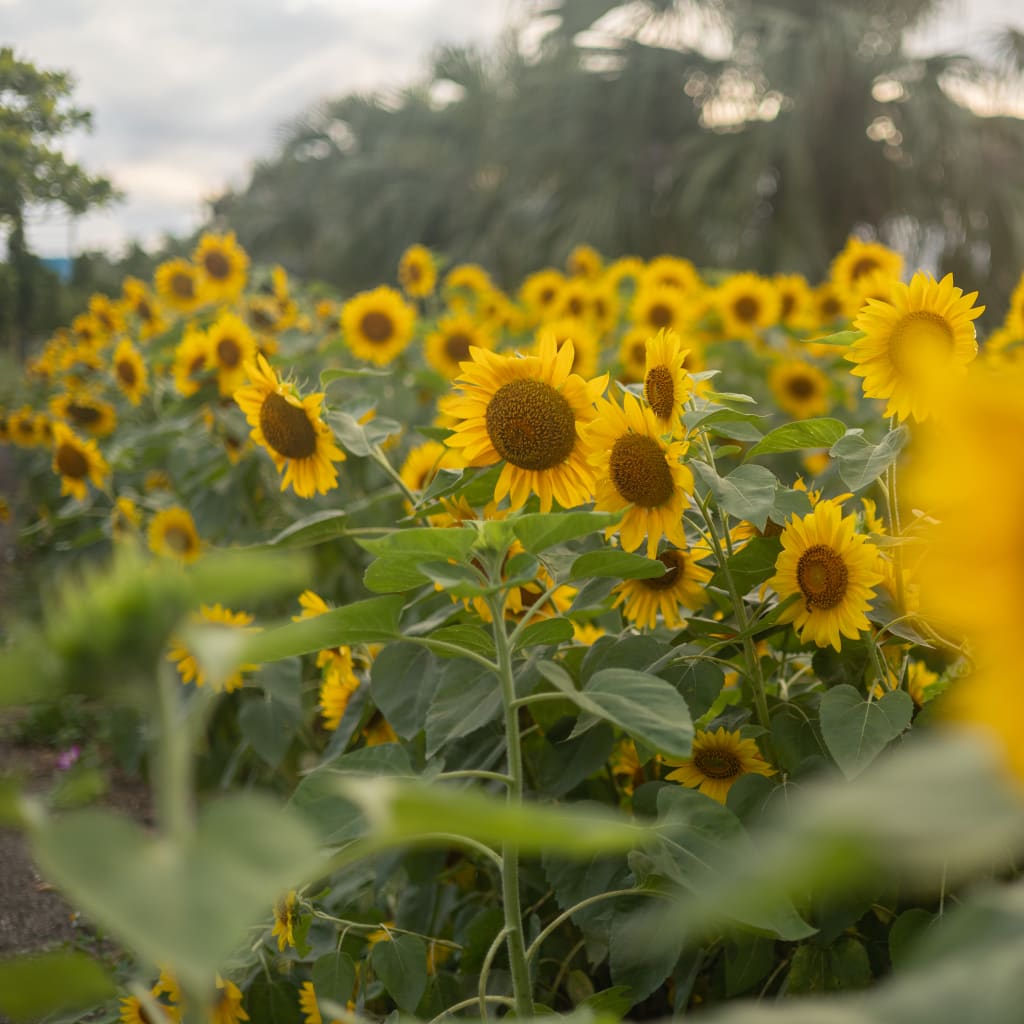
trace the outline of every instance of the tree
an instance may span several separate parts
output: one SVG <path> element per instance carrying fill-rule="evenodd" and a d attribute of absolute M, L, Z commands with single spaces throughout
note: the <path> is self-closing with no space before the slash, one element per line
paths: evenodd
<path fill-rule="evenodd" d="M 68 161 L 55 145 L 58 139 L 75 130 L 91 127 L 91 114 L 70 103 L 74 83 L 67 72 L 41 70 L 29 62 L 18 59 L 10 46 L 0 49 L 0 219 L 8 229 L 8 257 L 14 280 L 13 314 L 11 320 L 19 352 L 22 356 L 36 303 L 36 283 L 39 277 L 39 262 L 30 254 L 25 236 L 25 210 L 31 205 L 62 205 L 75 215 L 110 201 L 116 196 L 109 180 L 91 176 L 78 165 Z"/>

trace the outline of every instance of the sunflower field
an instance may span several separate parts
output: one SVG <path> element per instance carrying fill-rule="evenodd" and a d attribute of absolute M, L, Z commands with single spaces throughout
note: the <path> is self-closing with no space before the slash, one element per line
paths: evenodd
<path fill-rule="evenodd" d="M 722 1024 L 1019 1021 L 1024 996 L 1024 895 L 1016 863 L 1024 851 L 1024 715 L 1015 638 L 1024 605 L 1024 279 L 1005 323 L 978 342 L 979 295 L 903 265 L 886 247 L 851 237 L 824 282 L 704 269 L 676 256 L 606 262 L 586 245 L 506 292 L 479 265 L 450 263 L 419 244 L 406 250 L 392 282 L 350 297 L 296 285 L 280 267 L 254 267 L 232 235 L 204 234 L 195 252 L 92 302 L 0 387 L 0 433 L 17 485 L 0 513 L 16 539 L 16 613 L 2 626 L 0 704 L 76 740 L 76 756 L 48 790 L 0 778 L 0 824 L 23 831 L 40 875 L 81 914 L 95 945 L 0 961 L 0 1012 L 20 1021 L 298 1023 L 562 1016 L 576 1024 L 689 1016 Z M 105 782 L 113 770 L 146 780 L 154 812 L 146 821 L 104 805 Z"/>

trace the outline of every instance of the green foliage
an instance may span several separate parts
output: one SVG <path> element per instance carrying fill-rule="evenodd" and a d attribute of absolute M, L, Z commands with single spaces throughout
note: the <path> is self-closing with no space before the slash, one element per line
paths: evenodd
<path fill-rule="evenodd" d="M 0 1011 L 15 1021 L 35 1021 L 48 1014 L 64 1010 L 84 1010 L 113 995 L 116 991 L 112 980 L 99 964 L 82 953 L 72 952 L 49 952 L 26 958 L 0 960 Z"/>

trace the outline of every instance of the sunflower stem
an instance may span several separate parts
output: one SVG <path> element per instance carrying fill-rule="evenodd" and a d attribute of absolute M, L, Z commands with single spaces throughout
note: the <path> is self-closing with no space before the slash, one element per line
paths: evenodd
<path fill-rule="evenodd" d="M 411 506 L 415 509 L 419 500 L 402 479 L 399 473 L 395 470 L 379 445 L 375 444 L 371 446 L 370 453 L 373 459 L 399 488 Z"/>
<path fill-rule="evenodd" d="M 501 591 L 488 596 L 487 601 L 491 614 L 503 706 L 507 749 L 508 803 L 515 805 L 521 804 L 523 791 L 523 767 L 511 648 L 504 621 L 505 593 Z M 532 988 L 525 947 L 519 886 L 519 854 L 517 845 L 506 841 L 501 850 L 502 871 L 503 909 L 516 1015 L 530 1018 L 533 1014 Z M 497 555 L 491 573 L 492 579 L 500 580 L 504 553 Z"/>
<path fill-rule="evenodd" d="M 190 802 L 191 784 L 190 731 L 183 720 L 180 687 L 176 674 L 169 665 L 161 664 L 158 669 L 158 711 L 160 726 L 159 753 L 159 768 L 156 781 L 156 797 L 161 825 L 166 834 L 177 843 L 185 843 L 191 830 L 191 813 Z"/>

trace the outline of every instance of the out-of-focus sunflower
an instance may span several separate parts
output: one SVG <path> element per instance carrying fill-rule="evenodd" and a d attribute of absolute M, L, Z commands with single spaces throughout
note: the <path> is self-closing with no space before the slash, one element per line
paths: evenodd
<path fill-rule="evenodd" d="M 185 329 L 181 341 L 175 348 L 172 372 L 175 388 L 183 396 L 187 397 L 196 393 L 202 384 L 205 372 L 211 368 L 213 360 L 209 361 L 209 340 L 206 333 L 192 325 L 188 325 Z"/>
<path fill-rule="evenodd" d="M 248 256 L 238 243 L 233 232 L 222 235 L 204 232 L 193 254 L 193 261 L 199 271 L 202 291 L 210 302 L 228 302 L 237 298 L 245 287 L 249 262 Z"/>
<path fill-rule="evenodd" d="M 899 280 L 903 267 L 903 259 L 900 254 L 877 242 L 865 242 L 850 235 L 844 247 L 834 258 L 830 270 L 830 279 L 841 296 L 853 298 L 860 295 L 860 282 L 864 277 L 880 271 L 893 280 Z"/>
<path fill-rule="evenodd" d="M 635 326 L 628 329 L 623 336 L 619 345 L 618 358 L 622 368 L 621 379 L 627 383 L 637 383 L 643 381 L 646 373 L 646 363 L 647 341 L 652 332 L 647 328 L 642 326 Z"/>
<path fill-rule="evenodd" d="M 830 383 L 828 377 L 814 365 L 800 360 L 787 360 L 773 364 L 768 373 L 769 385 L 779 407 L 796 419 L 825 415 L 829 408 Z"/>
<path fill-rule="evenodd" d="M 210 367 L 216 370 L 219 394 L 224 397 L 231 396 L 245 382 L 246 364 L 256 357 L 256 341 L 249 327 L 241 317 L 223 310 L 206 334 L 206 359 Z"/>
<path fill-rule="evenodd" d="M 792 329 L 799 330 L 810 328 L 815 324 L 815 318 L 812 291 L 806 279 L 801 274 L 775 275 L 771 280 L 779 299 L 779 322 Z"/>
<path fill-rule="evenodd" d="M 332 464 L 346 459 L 345 453 L 336 445 L 332 432 L 321 416 L 323 392 L 302 398 L 293 384 L 281 381 L 263 356 L 258 355 L 255 363 L 249 362 L 245 368 L 251 383 L 237 391 L 234 396 L 252 428 L 251 438 L 269 453 L 278 471 L 283 472 L 281 491 L 291 485 L 298 497 L 311 497 L 318 493 L 326 493 L 337 487 L 337 472 Z"/>
<path fill-rule="evenodd" d="M 645 267 L 643 260 L 635 256 L 625 256 L 617 259 L 606 267 L 602 280 L 607 286 L 620 293 L 625 289 L 635 289 L 642 277 Z"/>
<path fill-rule="evenodd" d="M 919 271 L 908 285 L 895 284 L 892 303 L 870 300 L 853 325 L 866 336 L 852 344 L 844 357 L 855 365 L 850 373 L 862 377 L 865 396 L 887 400 L 885 416 L 896 416 L 901 423 L 908 417 L 920 423 L 933 413 L 950 379 L 964 376 L 968 365 L 977 354 L 974 320 L 984 312 L 984 306 L 973 306 L 977 292 L 966 295 L 954 285 L 951 273 L 938 282 Z"/>
<path fill-rule="evenodd" d="M 630 317 L 634 324 L 653 334 L 662 329 L 672 329 L 681 333 L 690 319 L 689 303 L 684 293 L 675 287 L 663 285 L 639 287 L 630 309 Z"/>
<path fill-rule="evenodd" d="M 241 991 L 236 984 L 228 979 L 223 979 L 218 973 L 216 980 L 215 1000 L 210 1012 L 210 1024 L 239 1024 L 250 1019 L 248 1014 L 242 1006 L 243 998 Z"/>
<path fill-rule="evenodd" d="M 128 339 L 122 339 L 115 350 L 112 361 L 113 375 L 119 387 L 133 405 L 139 405 L 142 396 L 149 391 L 147 369 L 138 351 Z"/>
<path fill-rule="evenodd" d="M 871 628 L 866 613 L 875 595 L 875 588 L 882 580 L 878 551 L 864 536 L 855 533 L 855 515 L 843 516 L 839 505 L 831 501 L 822 501 L 806 516 L 793 518 L 781 533 L 782 550 L 776 561 L 776 573 L 769 582 L 783 600 L 794 594 L 799 598 L 782 611 L 779 622 L 792 622 L 802 641 L 841 650 L 841 636 L 856 640 L 862 631 Z"/>
<path fill-rule="evenodd" d="M 416 317 L 415 309 L 407 303 L 396 290 L 386 286 L 360 293 L 345 303 L 340 317 L 346 343 L 356 357 L 384 366 L 391 362 L 404 350 L 412 340 Z"/>
<path fill-rule="evenodd" d="M 838 330 L 841 322 L 846 319 L 846 304 L 843 297 L 831 282 L 825 282 L 812 290 L 812 305 L 816 330 L 826 332 Z"/>
<path fill-rule="evenodd" d="M 691 757 L 680 761 L 665 760 L 667 764 L 678 766 L 666 776 L 666 780 L 678 782 L 685 786 L 695 789 L 724 805 L 729 791 L 738 779 L 747 774 L 774 775 L 775 771 L 760 753 L 754 740 L 741 738 L 739 731 L 729 732 L 722 726 L 715 732 L 698 730 L 694 739 Z"/>
<path fill-rule="evenodd" d="M 181 1019 L 181 1008 L 175 1005 L 156 1000 L 164 1016 L 155 1021 L 151 1015 L 136 996 L 121 997 L 119 1017 L 120 1024 L 173 1024 L 177 1024 Z"/>
<path fill-rule="evenodd" d="M 666 566 L 666 571 L 661 577 L 629 580 L 617 585 L 612 592 L 615 596 L 614 607 L 622 607 L 622 615 L 640 628 L 654 629 L 659 613 L 667 628 L 677 629 L 685 625 L 684 610 L 695 611 L 708 602 L 705 586 L 712 577 L 712 572 L 698 563 L 707 552 L 701 549 L 690 550 L 671 548 L 662 552 L 657 558 Z"/>
<path fill-rule="evenodd" d="M 109 476 L 109 466 L 97 448 L 95 441 L 80 438 L 64 423 L 59 421 L 53 424 L 53 452 L 52 465 L 54 472 L 60 476 L 62 485 L 61 490 L 62 495 L 70 495 L 80 500 L 85 500 L 88 494 L 87 481 L 91 481 L 98 490 L 103 488 Z"/>
<path fill-rule="evenodd" d="M 166 659 L 175 664 L 183 684 L 193 684 L 198 687 L 204 687 L 208 681 L 194 654 L 181 639 L 172 637 Z M 196 625 L 210 625 L 228 627 L 235 629 L 243 629 L 252 625 L 253 617 L 250 613 L 233 611 L 218 603 L 213 605 L 201 605 L 198 613 L 190 615 L 190 622 Z M 255 665 L 245 664 L 240 666 L 227 678 L 223 681 L 223 690 L 230 693 L 244 685 L 243 674 L 255 671 L 259 667 Z"/>
<path fill-rule="evenodd" d="M 618 323 L 620 316 L 620 302 L 617 290 L 602 280 L 592 283 L 590 290 L 589 305 L 590 318 L 598 334 L 605 335 L 612 331 Z"/>
<path fill-rule="evenodd" d="M 89 313 L 84 313 L 76 316 L 71 322 L 71 332 L 73 341 L 78 344 L 93 347 L 99 347 L 106 339 L 106 335 L 99 321 Z"/>
<path fill-rule="evenodd" d="M 162 303 L 179 313 L 191 313 L 205 303 L 199 271 L 193 264 L 181 258 L 176 258 L 164 262 L 156 268 L 154 276 L 155 289 Z"/>
<path fill-rule="evenodd" d="M 10 439 L 16 446 L 24 448 L 34 447 L 40 441 L 36 427 L 36 413 L 31 407 L 26 405 L 19 409 L 8 414 L 7 421 L 7 428 Z"/>
<path fill-rule="evenodd" d="M 591 280 L 596 280 L 601 274 L 603 267 L 603 261 L 599 252 L 591 246 L 585 244 L 581 244 L 574 247 L 569 254 L 566 264 L 568 274 L 573 277 L 581 277 Z"/>
<path fill-rule="evenodd" d="M 558 351 L 568 342 L 573 342 L 573 361 L 569 371 L 585 378 L 591 378 L 598 370 L 600 347 L 598 338 L 585 320 L 569 317 L 564 317 L 542 324 L 535 333 L 536 345 L 535 351 L 539 352 L 544 337 L 554 337 Z"/>
<path fill-rule="evenodd" d="M 401 256 L 398 267 L 398 280 L 407 295 L 416 298 L 424 298 L 434 293 L 437 280 L 437 270 L 435 258 L 428 248 L 419 244 L 409 246 Z"/>
<path fill-rule="evenodd" d="M 538 495 L 542 511 L 549 511 L 555 499 L 566 509 L 591 500 L 594 481 L 576 425 L 593 419 L 595 402 L 607 385 L 607 375 L 589 382 L 570 372 L 575 353 L 571 341 L 557 351 L 553 335 L 542 339 L 537 356 L 509 357 L 474 348 L 471 363 L 466 365 L 458 382 L 460 394 L 446 406 L 459 421 L 447 443 L 462 452 L 468 465 L 485 466 L 505 462 L 494 493 L 496 502 L 508 495 L 513 509 L 522 507 L 532 493 Z"/>
<path fill-rule="evenodd" d="M 201 550 L 201 543 L 192 517 L 188 510 L 180 506 L 174 506 L 157 513 L 151 521 L 148 532 L 148 545 L 155 554 L 174 558 L 184 563 L 195 561 L 199 557 Z"/>
<path fill-rule="evenodd" d="M 666 286 L 675 288 L 684 293 L 694 292 L 700 288 L 702 283 L 699 275 L 692 262 L 684 258 L 668 255 L 662 255 L 651 260 L 644 270 L 640 286 Z"/>
<path fill-rule="evenodd" d="M 546 268 L 529 275 L 522 283 L 519 290 L 519 298 L 525 308 L 532 323 L 551 318 L 555 315 L 555 311 L 559 308 L 561 291 L 565 283 L 565 278 L 561 272 L 553 268 Z"/>
<path fill-rule="evenodd" d="M 592 290 L 590 279 L 583 277 L 577 277 L 567 280 L 561 290 L 556 311 L 557 317 L 565 317 L 582 320 L 590 316 L 590 302 Z"/>
<path fill-rule="evenodd" d="M 441 468 L 462 469 L 462 460 L 458 452 L 437 441 L 429 440 L 409 450 L 399 472 L 401 479 L 412 492 L 419 492 L 425 490 Z"/>
<path fill-rule="evenodd" d="M 673 331 L 662 330 L 645 341 L 644 397 L 652 412 L 662 433 L 675 434 L 680 429 L 683 406 L 692 393 L 692 381 L 685 368 L 687 352 L 683 350 L 679 336 Z"/>
<path fill-rule="evenodd" d="M 754 273 L 741 273 L 732 276 L 721 285 L 715 296 L 715 304 L 722 321 L 722 331 L 726 338 L 755 339 L 767 328 L 778 322 L 780 303 L 779 297 L 771 282 Z"/>
<path fill-rule="evenodd" d="M 165 330 L 167 325 L 162 318 L 155 298 L 144 281 L 130 276 L 122 282 L 122 295 L 121 308 L 124 313 L 135 318 L 137 322 L 137 331 L 140 338 L 146 340 Z"/>
<path fill-rule="evenodd" d="M 278 901 L 273 908 L 274 921 L 271 936 L 277 938 L 278 948 L 282 952 L 288 947 L 296 946 L 294 931 L 298 923 L 297 894 L 296 890 L 290 890 L 285 897 Z"/>
<path fill-rule="evenodd" d="M 444 317 L 439 320 L 435 329 L 426 338 L 424 355 L 428 363 L 446 378 L 452 379 L 458 376 L 461 363 L 469 359 L 469 352 L 472 345 L 490 350 L 494 348 L 494 340 L 490 332 L 483 328 L 473 316 L 463 313 Z"/>
<path fill-rule="evenodd" d="M 112 535 L 115 539 L 119 539 L 136 534 L 141 525 L 142 517 L 137 505 L 132 499 L 126 496 L 118 496 L 112 509 L 110 522 Z"/>
<path fill-rule="evenodd" d="M 54 417 L 65 420 L 75 427 L 85 431 L 98 438 L 106 437 L 114 431 L 117 423 L 116 412 L 111 404 L 86 391 L 78 391 L 55 396 L 50 403 L 50 408 Z"/>
<path fill-rule="evenodd" d="M 493 290 L 494 286 L 488 273 L 477 264 L 458 264 L 449 271 L 444 280 L 443 289 L 451 306 L 459 302 L 475 306 L 483 296 Z"/>
<path fill-rule="evenodd" d="M 122 333 L 125 329 L 125 323 L 120 311 L 115 303 L 107 295 L 98 293 L 91 296 L 89 300 L 89 313 L 100 326 L 105 337 L 110 338 L 117 334 Z"/>

